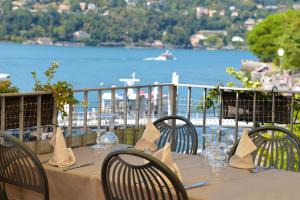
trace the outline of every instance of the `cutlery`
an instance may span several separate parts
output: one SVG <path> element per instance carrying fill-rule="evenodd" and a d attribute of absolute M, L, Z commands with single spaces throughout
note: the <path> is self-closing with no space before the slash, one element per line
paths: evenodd
<path fill-rule="evenodd" d="M 274 169 L 273 167 L 255 167 L 257 168 L 249 169 L 247 170 L 251 173 L 257 173 L 261 172 L 265 170 Z"/>
<path fill-rule="evenodd" d="M 184 187 L 186 190 L 194 188 L 203 186 L 208 184 L 209 183 L 205 181 L 201 181 L 199 182 L 194 184 L 188 185 L 184 185 Z"/>
<path fill-rule="evenodd" d="M 84 167 L 92 165 L 95 165 L 95 162 L 90 162 L 86 163 L 78 165 L 72 167 L 64 168 L 63 171 L 67 171 L 75 169 Z"/>
<path fill-rule="evenodd" d="M 173 161 L 175 161 L 187 158 L 189 156 L 183 155 L 185 156 L 180 156 L 176 158 L 173 159 Z"/>
<path fill-rule="evenodd" d="M 45 164 L 49 162 L 49 159 L 43 161 L 40 163 Z"/>

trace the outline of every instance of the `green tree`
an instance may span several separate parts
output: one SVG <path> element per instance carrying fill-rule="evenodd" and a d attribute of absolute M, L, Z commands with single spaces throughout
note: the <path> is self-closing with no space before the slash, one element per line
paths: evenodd
<path fill-rule="evenodd" d="M 247 36 L 247 43 L 251 51 L 261 60 L 267 62 L 273 62 L 278 64 L 279 58 L 277 54 L 277 50 L 284 47 L 285 53 L 282 59 L 282 66 L 287 69 L 294 68 L 300 68 L 300 60 L 299 56 L 300 50 L 300 11 L 289 11 L 286 13 L 275 14 L 268 17 L 254 28 Z"/>

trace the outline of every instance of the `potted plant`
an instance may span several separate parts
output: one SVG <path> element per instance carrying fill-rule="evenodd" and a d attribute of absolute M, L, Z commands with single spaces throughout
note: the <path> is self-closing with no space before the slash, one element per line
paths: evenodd
<path fill-rule="evenodd" d="M 67 115 L 66 111 L 64 110 L 64 106 L 68 104 L 73 105 L 79 103 L 79 101 L 74 97 L 73 86 L 69 83 L 65 81 L 58 81 L 54 83 L 52 82 L 57 69 L 59 65 L 58 62 L 54 61 L 51 65 L 44 73 L 47 79 L 45 83 L 43 83 L 38 79 L 37 78 L 36 72 L 31 72 L 32 75 L 34 79 L 35 83 L 33 90 L 36 91 L 47 91 L 53 93 L 50 95 L 54 98 L 53 99 L 55 102 L 57 109 L 62 115 L 62 117 L 66 117 Z"/>

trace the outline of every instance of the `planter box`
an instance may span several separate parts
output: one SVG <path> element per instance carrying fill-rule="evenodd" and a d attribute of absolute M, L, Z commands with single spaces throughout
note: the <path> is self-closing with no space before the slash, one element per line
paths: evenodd
<path fill-rule="evenodd" d="M 261 93 L 256 93 L 256 103 L 255 118 L 255 122 L 272 123 L 289 124 L 291 120 L 291 96 L 284 96 L 276 94 L 275 98 L 274 121 L 272 121 L 272 95 L 264 95 Z M 252 92 L 239 92 L 238 109 L 238 120 L 240 121 L 253 122 L 253 114 L 254 110 L 253 105 L 253 100 L 254 100 Z M 236 92 L 226 91 L 222 91 L 222 97 L 223 106 L 222 115 L 224 119 L 235 119 L 236 109 Z"/>
<path fill-rule="evenodd" d="M 13 96 L 5 97 L 5 129 L 18 129 L 20 126 L 20 107 L 21 109 L 20 102 L 21 96 L 17 95 Z M 27 128 L 37 126 L 37 99 L 38 95 L 34 95 L 30 96 L 24 96 L 24 116 L 23 114 L 24 122 L 24 128 Z M 42 94 L 41 97 L 41 126 L 52 125 L 53 123 L 53 118 L 54 100 L 52 94 Z"/>

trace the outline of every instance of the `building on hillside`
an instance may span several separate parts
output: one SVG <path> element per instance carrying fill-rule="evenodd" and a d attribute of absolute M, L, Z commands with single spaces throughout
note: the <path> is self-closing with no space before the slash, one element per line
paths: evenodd
<path fill-rule="evenodd" d="M 76 40 L 83 40 L 90 39 L 90 34 L 84 31 L 77 31 L 73 33 L 73 38 Z"/>
<path fill-rule="evenodd" d="M 88 3 L 87 8 L 87 10 L 92 11 L 96 10 L 97 6 L 93 3 Z"/>
<path fill-rule="evenodd" d="M 239 16 L 239 12 L 237 11 L 232 11 L 231 13 L 231 17 L 238 17 Z"/>
<path fill-rule="evenodd" d="M 193 35 L 190 37 L 190 42 L 193 47 L 200 47 L 200 43 L 201 39 L 203 41 L 207 39 L 208 38 L 201 33 L 197 33 Z"/>
<path fill-rule="evenodd" d="M 62 3 L 58 5 L 58 7 L 57 12 L 60 13 L 66 13 L 70 12 L 70 5 L 68 4 Z"/>
<path fill-rule="evenodd" d="M 204 7 L 196 7 L 196 14 L 197 18 L 200 18 L 202 16 L 210 14 L 209 13 L 209 9 Z"/>
<path fill-rule="evenodd" d="M 235 6 L 231 6 L 230 5 L 229 10 L 232 11 L 236 10 Z"/>
<path fill-rule="evenodd" d="M 199 31 L 195 34 L 190 37 L 190 41 L 192 46 L 195 48 L 202 46 L 200 45 L 201 41 L 205 41 L 208 37 L 212 35 L 216 35 L 220 37 L 223 37 L 227 35 L 227 32 L 224 30 L 201 30 Z"/>
<path fill-rule="evenodd" d="M 279 8 L 275 5 L 269 5 L 264 7 L 266 8 L 264 9 L 273 10 L 277 10 Z"/>
<path fill-rule="evenodd" d="M 36 44 L 45 45 L 53 45 L 53 42 L 51 38 L 45 37 L 38 37 L 40 38 L 36 38 Z"/>
<path fill-rule="evenodd" d="M 101 15 L 104 16 L 109 16 L 110 12 L 108 9 L 104 11 Z"/>
<path fill-rule="evenodd" d="M 244 40 L 242 37 L 238 36 L 233 36 L 231 40 L 233 42 L 242 42 L 243 44 Z"/>
<path fill-rule="evenodd" d="M 83 2 L 80 2 L 79 4 L 81 11 L 85 11 L 87 7 L 87 3 Z"/>
<path fill-rule="evenodd" d="M 12 1 L 12 4 L 11 2 L 13 9 L 15 7 L 19 8 L 23 8 L 26 3 L 27 2 L 21 1 Z"/>
<path fill-rule="evenodd" d="M 257 4 L 256 7 L 258 9 L 264 9 L 264 6 L 261 4 Z"/>
<path fill-rule="evenodd" d="M 125 0 L 127 6 L 131 6 L 135 7 L 139 1 L 140 0 Z"/>
<path fill-rule="evenodd" d="M 245 28 L 246 26 L 247 31 L 251 31 L 254 27 L 256 24 L 255 20 L 251 18 L 249 18 L 244 22 Z"/>
<path fill-rule="evenodd" d="M 219 16 L 225 16 L 225 10 L 220 10 L 219 12 Z"/>
<path fill-rule="evenodd" d="M 208 13 L 209 17 L 212 17 L 216 15 L 217 14 L 217 10 L 209 10 L 209 15 Z"/>
<path fill-rule="evenodd" d="M 298 10 L 300 10 L 300 3 L 295 3 L 297 4 L 293 4 L 293 9 Z"/>
<path fill-rule="evenodd" d="M 160 40 L 155 40 L 151 45 L 152 47 L 159 48 L 163 48 L 164 46 L 163 42 Z"/>

